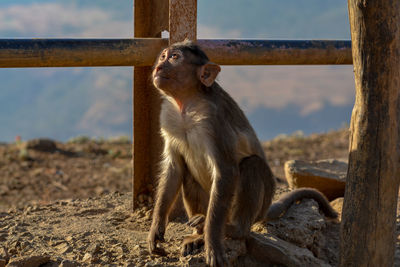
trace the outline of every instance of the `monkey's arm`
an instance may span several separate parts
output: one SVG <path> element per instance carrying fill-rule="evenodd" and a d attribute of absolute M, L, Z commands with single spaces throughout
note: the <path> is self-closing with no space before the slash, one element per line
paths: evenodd
<path fill-rule="evenodd" d="M 177 157 L 166 157 L 162 164 L 162 171 L 157 189 L 156 201 L 153 212 L 153 219 L 148 238 L 148 244 L 150 252 L 163 254 L 164 253 L 157 248 L 157 241 L 164 241 L 164 235 L 169 213 L 173 204 L 177 197 L 180 188 L 182 184 L 183 170 L 183 163 L 180 157 L 176 156 Z M 172 153 L 168 155 L 173 155 Z"/>
<path fill-rule="evenodd" d="M 337 218 L 338 214 L 331 206 L 327 198 L 319 191 L 315 189 L 311 188 L 300 188 L 286 194 L 278 200 L 273 203 L 270 207 L 267 214 L 267 220 L 273 220 L 278 219 L 281 215 L 287 211 L 287 209 L 295 202 L 307 198 L 313 199 L 317 201 L 321 209 L 327 217 Z"/>

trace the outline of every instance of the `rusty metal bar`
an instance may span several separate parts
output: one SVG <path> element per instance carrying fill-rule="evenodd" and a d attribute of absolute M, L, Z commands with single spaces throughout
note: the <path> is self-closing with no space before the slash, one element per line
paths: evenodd
<path fill-rule="evenodd" d="M 159 122 L 160 98 L 158 92 L 152 88 L 149 78 L 153 69 L 149 66 L 153 64 L 156 56 L 160 51 L 162 47 L 157 47 L 156 51 L 144 51 L 140 55 L 146 56 L 146 64 L 136 65 L 134 69 L 133 92 L 133 139 L 132 150 L 133 160 L 132 164 L 133 170 L 132 182 L 133 190 L 133 208 L 135 208 L 135 199 L 139 194 L 152 192 L 151 185 L 155 179 L 158 172 L 158 166 L 162 149 L 162 142 L 159 133 Z M 168 29 L 168 15 L 169 5 L 168 1 L 152 0 L 134 0 L 134 38 L 161 38 L 161 32 Z M 168 45 L 168 40 L 152 39 L 158 42 L 162 41 L 163 48 Z M 127 59 L 131 59 L 135 55 L 129 55 Z M 129 50 L 137 49 L 133 47 Z M 137 41 L 142 39 L 133 39 Z"/>
<path fill-rule="evenodd" d="M 169 0 L 169 29 L 170 37 L 169 43 L 172 44 L 176 42 L 182 41 L 187 38 L 193 41 L 197 39 L 197 0 Z"/>
<path fill-rule="evenodd" d="M 198 44 L 204 49 L 206 53 L 213 62 L 222 65 L 301 65 L 340 64 L 352 64 L 351 41 L 329 40 L 237 40 L 198 40 Z"/>
<path fill-rule="evenodd" d="M 153 38 L 146 39 L 141 39 L 0 39 L 0 67 L 73 67 L 96 66 L 147 66 L 152 64 L 156 56 L 162 48 L 168 45 L 168 40 Z"/>
<path fill-rule="evenodd" d="M 102 66 L 151 66 L 160 50 L 168 45 L 168 39 L 152 38 L 134 38 L 130 39 L 0 39 L 0 67 L 6 68 L 23 67 L 79 67 Z M 202 39 L 197 42 L 206 52 L 213 62 L 223 65 L 306 65 L 311 64 L 315 65 L 332 64 L 352 64 L 351 41 L 330 40 L 221 40 Z"/>

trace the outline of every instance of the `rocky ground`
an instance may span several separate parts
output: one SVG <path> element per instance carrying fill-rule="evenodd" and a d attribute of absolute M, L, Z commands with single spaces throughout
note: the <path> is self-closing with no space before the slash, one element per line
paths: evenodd
<path fill-rule="evenodd" d="M 85 198 L 97 196 L 110 192 L 130 192 L 132 187 L 131 178 L 131 144 L 123 139 L 110 140 L 106 141 L 89 139 L 80 137 L 65 143 L 56 143 L 56 147 L 42 145 L 42 151 L 32 148 L 39 147 L 35 142 L 19 142 L 12 144 L 0 144 L 0 211 L 6 211 L 12 207 L 23 207 L 29 204 L 47 204 L 55 200 L 70 198 Z M 316 134 L 305 137 L 300 134 L 288 136 L 281 136 L 263 143 L 264 148 L 270 165 L 275 175 L 284 179 L 283 165 L 286 160 L 293 159 L 315 160 L 330 158 L 347 158 L 348 133 L 344 130 L 330 132 L 326 134 Z"/>
<path fill-rule="evenodd" d="M 0 267 L 8 263 L 8 266 L 163 266 L 204 266 L 203 254 L 184 257 L 180 257 L 180 244 L 184 235 L 191 234 L 191 229 L 185 225 L 185 218 L 178 218 L 168 225 L 164 247 L 168 253 L 167 257 L 149 255 L 146 248 L 146 236 L 151 222 L 152 204 L 152 196 L 141 196 L 138 210 L 132 211 L 131 178 L 131 144 L 123 140 L 106 141 L 78 139 L 73 142 L 44 146 L 38 151 L 38 144 L 34 142 L 9 144 L 0 145 Z M 294 205 L 282 219 L 266 224 L 253 226 L 253 232 L 266 242 L 279 242 L 280 248 L 293 262 L 298 264 L 306 262 L 308 266 L 336 265 L 337 259 L 338 236 L 339 222 L 326 219 L 318 210 L 318 205 L 311 200 Z M 286 160 L 292 159 L 315 160 L 329 158 L 347 158 L 348 136 L 347 130 L 341 130 L 305 137 L 300 134 L 279 137 L 263 144 L 273 171 L 279 177 L 284 177 L 283 165 Z M 261 266 L 259 259 L 250 257 L 242 243 L 228 240 L 226 244 L 228 251 L 228 258 L 238 266 Z M 300 210 L 305 217 L 298 216 Z"/>

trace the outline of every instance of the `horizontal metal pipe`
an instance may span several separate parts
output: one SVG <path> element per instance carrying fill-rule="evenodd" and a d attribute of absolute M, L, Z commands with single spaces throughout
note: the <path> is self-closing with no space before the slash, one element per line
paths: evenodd
<path fill-rule="evenodd" d="M 0 67 L 75 67 L 106 66 L 147 66 L 152 64 L 160 50 L 168 45 L 168 40 L 156 38 L 152 39 L 147 39 L 0 39 Z"/>
<path fill-rule="evenodd" d="M 221 65 L 301 65 L 340 64 L 352 64 L 351 41 L 327 40 L 199 40 L 198 43 L 201 46 L 212 61 Z"/>
<path fill-rule="evenodd" d="M 160 51 L 168 45 L 168 39 L 150 38 L 135 38 L 131 39 L 0 39 L 0 67 L 5 68 L 34 67 L 83 67 L 106 66 L 151 66 Z M 203 48 L 213 62 L 223 65 L 287 65 L 310 64 L 352 64 L 351 41 L 320 41 L 298 40 L 294 41 L 272 40 L 210 40 L 204 39 L 197 42 Z"/>

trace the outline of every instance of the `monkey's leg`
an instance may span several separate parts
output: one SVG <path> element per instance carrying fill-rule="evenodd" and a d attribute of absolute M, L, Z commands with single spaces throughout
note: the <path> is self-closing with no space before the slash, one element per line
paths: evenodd
<path fill-rule="evenodd" d="M 182 162 L 178 159 L 174 161 L 170 160 L 166 160 L 163 172 L 160 176 L 160 179 L 157 188 L 156 201 L 154 206 L 152 223 L 147 240 L 150 253 L 165 254 L 165 252 L 162 248 L 158 246 L 160 242 L 164 242 L 164 237 L 166 226 L 168 222 L 168 218 L 172 205 L 175 201 L 182 184 L 183 177 L 182 173 Z"/>
<path fill-rule="evenodd" d="M 274 186 L 274 181 L 269 167 L 262 158 L 254 155 L 243 159 L 239 164 L 240 176 L 232 205 L 232 211 L 230 217 L 230 222 L 226 229 L 227 236 L 237 239 L 242 239 L 249 235 L 252 224 L 265 215 L 271 202 Z"/>
<path fill-rule="evenodd" d="M 182 191 L 183 200 L 186 211 L 189 218 L 189 222 L 192 222 L 195 229 L 193 235 L 185 237 L 183 241 L 182 252 L 184 256 L 195 253 L 204 246 L 204 238 L 203 234 L 204 222 L 205 215 L 207 209 L 208 201 L 209 196 L 208 195 L 190 173 L 189 173 L 184 177 Z"/>

